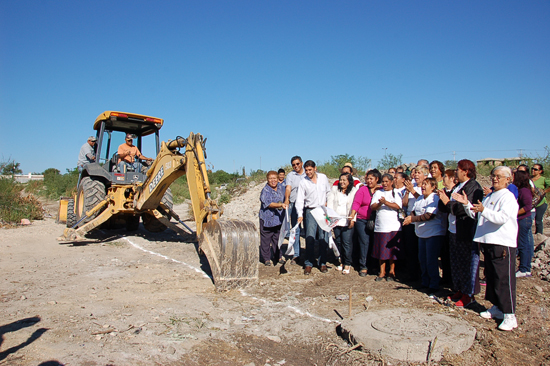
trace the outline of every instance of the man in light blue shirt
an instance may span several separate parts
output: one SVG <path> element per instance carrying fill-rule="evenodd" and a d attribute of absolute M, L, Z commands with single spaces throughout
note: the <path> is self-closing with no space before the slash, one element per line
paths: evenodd
<path fill-rule="evenodd" d="M 77 164 L 79 173 L 82 172 L 85 165 L 96 161 L 96 155 L 94 147 L 95 147 L 97 139 L 93 136 L 90 136 L 85 144 L 81 148 L 80 150 Z"/>

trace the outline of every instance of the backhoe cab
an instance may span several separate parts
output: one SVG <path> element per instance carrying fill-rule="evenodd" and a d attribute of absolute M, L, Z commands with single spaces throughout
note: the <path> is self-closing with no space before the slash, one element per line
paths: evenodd
<path fill-rule="evenodd" d="M 97 158 L 95 163 L 88 164 L 85 168 L 81 177 L 90 176 L 100 177 L 104 179 L 106 184 L 112 183 L 123 184 L 129 184 L 137 182 L 143 182 L 146 177 L 144 173 L 147 171 L 147 164 L 143 161 L 136 159 L 137 163 L 141 165 L 141 172 L 130 170 L 125 173 L 120 171 L 118 164 L 119 159 L 118 152 L 118 147 L 125 143 L 125 138 L 126 134 L 131 134 L 135 136 L 134 144 L 142 152 L 145 150 L 154 156 L 158 155 L 160 148 L 160 143 L 159 132 L 163 125 L 164 121 L 159 118 L 122 112 L 106 111 L 98 116 L 94 123 L 93 127 L 97 134 L 97 141 L 96 150 Z"/>
<path fill-rule="evenodd" d="M 221 290 L 244 286 L 258 281 L 258 253 L 259 235 L 253 223 L 233 220 L 219 220 L 221 213 L 216 203 L 210 196 L 210 188 L 205 163 L 205 140 L 201 134 L 190 133 L 188 138 L 178 137 L 167 142 L 160 142 L 159 131 L 165 121 L 159 118 L 123 112 L 106 111 L 98 116 L 93 127 L 97 132 L 96 162 L 86 165 L 79 178 L 76 197 L 68 200 L 66 207 L 61 205 L 59 217 L 67 217 L 67 228 L 59 241 L 73 241 L 82 239 L 84 235 L 103 224 L 124 223 L 128 230 L 138 230 L 140 217 L 146 230 L 153 232 L 162 231 L 168 227 L 181 234 L 196 234 L 200 248 L 208 258 L 216 288 Z M 188 183 L 196 231 L 191 230 L 172 209 L 173 205 L 170 185 L 185 173 Z M 121 171 L 118 167 L 118 146 L 124 143 L 127 132 L 136 136 L 134 144 L 145 155 L 157 154 L 154 161 L 133 171 Z M 183 229 L 171 220 L 173 218 L 188 230 Z M 150 134 L 155 136 L 153 143 Z"/>
<path fill-rule="evenodd" d="M 160 148 L 159 131 L 165 122 L 160 118 L 124 112 L 106 111 L 97 117 L 93 125 L 97 137 L 96 152 L 96 162 L 85 165 L 78 181 L 76 198 L 68 203 L 67 227 L 72 228 L 77 222 L 81 225 L 86 223 L 97 217 L 102 210 L 101 208 L 87 217 L 85 213 L 93 208 L 103 200 L 107 191 L 111 189 L 118 194 L 123 194 L 125 199 L 129 199 L 131 195 L 131 189 L 124 189 L 124 186 L 130 187 L 136 184 L 145 182 L 149 166 L 143 161 L 136 159 L 137 164 L 142 165 L 140 170 L 127 169 L 125 173 L 119 169 L 118 146 L 125 143 L 125 137 L 127 133 L 135 135 L 134 145 L 141 151 L 145 150 L 150 154 L 158 155 Z M 121 210 L 107 221 L 106 226 L 113 226 L 117 224 L 124 224 L 129 231 L 138 230 L 140 217 L 132 209 Z M 142 217 L 146 229 L 152 232 L 163 231 L 166 227 L 153 217 L 147 214 Z M 171 192 L 169 189 L 165 192 L 164 203 L 171 208 L 173 205 Z"/>

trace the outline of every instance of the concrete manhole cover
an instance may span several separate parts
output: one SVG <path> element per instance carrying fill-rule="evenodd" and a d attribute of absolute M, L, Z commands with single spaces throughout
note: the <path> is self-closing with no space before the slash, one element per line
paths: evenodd
<path fill-rule="evenodd" d="M 426 312 L 418 309 L 397 308 L 377 311 L 364 312 L 342 322 L 342 330 L 345 336 L 349 336 L 356 343 L 362 343 L 367 349 L 398 360 L 420 362 L 427 361 L 428 350 L 432 341 L 438 337 L 431 355 L 432 360 L 437 361 L 441 359 L 444 354 L 459 354 L 469 349 L 474 342 L 476 331 L 467 322 L 444 315 Z"/>

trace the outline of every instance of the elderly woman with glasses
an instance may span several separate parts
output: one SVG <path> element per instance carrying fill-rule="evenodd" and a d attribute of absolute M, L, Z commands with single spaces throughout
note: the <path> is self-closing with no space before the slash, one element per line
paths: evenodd
<path fill-rule="evenodd" d="M 267 182 L 260 194 L 260 200 L 261 204 L 259 213 L 260 233 L 260 251 L 261 261 L 267 266 L 271 266 L 273 257 L 275 261 L 284 262 L 282 255 L 278 247 L 278 241 L 284 213 L 288 206 L 285 202 L 285 186 L 278 181 L 278 173 L 274 171 L 270 171 L 266 174 Z"/>
<path fill-rule="evenodd" d="M 506 188 L 511 182 L 512 173 L 509 167 L 497 166 L 491 173 L 493 192 L 489 194 L 481 201 L 470 201 L 465 191 L 453 193 L 452 197 L 463 207 L 467 215 L 473 219 L 477 217 L 477 223 L 473 240 L 476 244 L 480 244 L 484 254 L 486 282 L 486 293 L 485 298 L 494 305 L 489 309 L 480 313 L 481 317 L 489 319 L 503 319 L 497 329 L 509 331 L 517 327 L 517 321 L 515 316 L 516 304 L 516 281 L 515 272 L 518 225 L 517 218 L 519 206 L 514 195 Z"/>

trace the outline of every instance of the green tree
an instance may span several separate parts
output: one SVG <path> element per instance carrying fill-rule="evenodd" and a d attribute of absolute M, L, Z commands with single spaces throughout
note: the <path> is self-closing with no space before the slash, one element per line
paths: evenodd
<path fill-rule="evenodd" d="M 396 167 L 402 164 L 402 154 L 396 155 L 390 153 L 386 155 L 378 162 L 378 164 L 377 169 L 382 170 L 386 170 L 392 167 Z"/>
<path fill-rule="evenodd" d="M 356 157 L 354 155 L 346 154 L 337 155 L 331 156 L 330 160 L 322 164 L 318 164 L 317 168 L 321 172 L 332 178 L 337 178 L 340 174 L 339 170 L 347 163 L 351 163 L 356 170 L 361 174 L 365 172 L 369 168 L 371 163 L 371 159 L 362 156 Z"/>
<path fill-rule="evenodd" d="M 1 172 L 2 175 L 10 175 L 12 176 L 16 174 L 22 174 L 23 172 L 21 168 L 20 167 L 20 163 L 13 161 L 8 161 L 8 162 L 0 164 Z"/>
<path fill-rule="evenodd" d="M 458 162 L 454 160 L 447 160 L 442 163 L 444 164 L 446 169 L 455 169 L 457 168 L 457 164 Z"/>
<path fill-rule="evenodd" d="M 57 176 L 60 175 L 60 171 L 58 169 L 52 168 L 48 168 L 41 174 L 44 175 L 45 180 L 53 179 Z"/>

